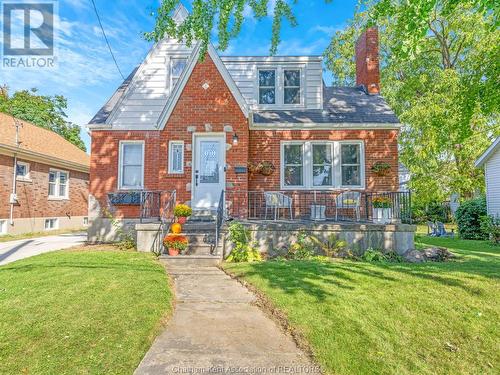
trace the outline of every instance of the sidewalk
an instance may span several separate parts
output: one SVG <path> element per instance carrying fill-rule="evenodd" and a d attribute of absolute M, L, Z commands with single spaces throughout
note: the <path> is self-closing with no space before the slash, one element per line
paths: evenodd
<path fill-rule="evenodd" d="M 319 373 L 306 355 L 298 349 L 292 339 L 281 331 L 277 325 L 258 308 L 252 304 L 256 297 L 240 284 L 215 267 L 177 267 L 168 269 L 175 281 L 176 303 L 174 314 L 165 330 L 155 341 L 135 372 L 136 375 L 150 375 L 176 373 L 290 373 L 290 367 L 294 373 Z"/>

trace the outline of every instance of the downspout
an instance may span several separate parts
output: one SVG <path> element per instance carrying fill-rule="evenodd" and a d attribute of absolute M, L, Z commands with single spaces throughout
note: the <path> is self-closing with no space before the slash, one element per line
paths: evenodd
<path fill-rule="evenodd" d="M 12 192 L 10 199 L 10 225 L 13 226 L 14 224 L 13 218 L 14 210 L 14 198 L 17 192 L 17 153 L 14 153 L 13 175 Z M 14 123 L 16 127 L 16 135 L 15 142 L 17 147 L 19 148 L 21 142 L 19 140 L 19 127 L 22 126 L 17 120 L 13 115 L 13 117 Z"/>

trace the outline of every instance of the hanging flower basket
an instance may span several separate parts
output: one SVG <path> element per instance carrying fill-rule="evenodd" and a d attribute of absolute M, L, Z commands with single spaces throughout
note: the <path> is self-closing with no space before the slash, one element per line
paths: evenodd
<path fill-rule="evenodd" d="M 380 177 L 387 176 L 389 173 L 391 169 L 391 165 L 385 162 L 379 162 L 381 161 L 374 163 L 371 168 L 371 171 L 376 175 Z"/>
<path fill-rule="evenodd" d="M 264 161 L 260 163 L 259 164 L 259 170 L 261 174 L 265 176 L 269 176 L 274 173 L 275 169 L 275 166 L 269 161 Z"/>

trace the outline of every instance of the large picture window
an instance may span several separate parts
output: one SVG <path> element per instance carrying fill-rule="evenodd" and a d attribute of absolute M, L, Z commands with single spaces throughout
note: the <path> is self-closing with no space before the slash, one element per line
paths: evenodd
<path fill-rule="evenodd" d="M 267 69 L 258 71 L 259 79 L 259 104 L 276 104 L 276 70 L 272 69 Z"/>
<path fill-rule="evenodd" d="M 143 189 L 144 159 L 144 141 L 122 141 L 120 144 L 119 173 L 119 189 Z"/>
<path fill-rule="evenodd" d="M 362 141 L 339 142 L 327 141 L 311 141 L 305 142 L 291 141 L 281 143 L 281 188 L 286 189 L 327 189 L 350 188 L 364 188 L 364 150 Z"/>

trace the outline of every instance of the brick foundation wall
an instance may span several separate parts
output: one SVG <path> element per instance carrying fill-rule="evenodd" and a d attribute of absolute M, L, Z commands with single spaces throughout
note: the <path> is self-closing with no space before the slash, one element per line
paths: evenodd
<path fill-rule="evenodd" d="M 226 162 L 227 166 L 226 179 L 226 190 L 248 190 L 248 179 L 246 174 L 235 174 L 234 166 L 246 166 L 248 158 L 248 129 L 247 120 L 212 60 L 208 55 L 205 60 L 197 63 L 163 131 L 92 131 L 91 174 L 90 193 L 97 199 L 102 207 L 106 207 L 106 194 L 117 190 L 118 153 L 120 140 L 145 140 L 145 165 L 144 188 L 148 190 L 169 190 L 176 189 L 179 203 L 191 201 L 191 192 L 189 188 L 192 178 L 192 163 L 193 133 L 223 133 L 226 127 Z M 168 174 L 168 145 L 171 140 L 184 141 L 184 174 Z M 119 206 L 115 216 L 139 217 L 139 206 Z M 232 146 L 232 140 L 234 133 L 239 137 L 238 145 Z M 207 82 L 209 87 L 206 91 L 202 85 Z"/>
<path fill-rule="evenodd" d="M 67 170 L 69 173 L 69 199 L 65 200 L 49 200 L 48 195 L 48 176 L 50 165 L 45 164 L 22 159 L 17 160 L 29 163 L 30 167 L 30 181 L 17 180 L 17 193 L 19 204 L 14 206 L 14 219 L 25 218 L 73 216 L 86 216 L 88 209 L 88 188 L 89 174 L 57 167 L 56 169 Z M 13 165 L 14 159 L 10 156 L 0 155 L 0 203 L 0 219 L 8 218 L 10 214 L 10 209 L 9 198 L 12 191 Z"/>

